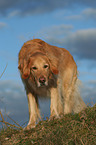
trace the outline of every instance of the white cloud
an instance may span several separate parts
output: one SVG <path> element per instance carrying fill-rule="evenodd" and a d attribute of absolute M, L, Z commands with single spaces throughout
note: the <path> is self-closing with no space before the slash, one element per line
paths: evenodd
<path fill-rule="evenodd" d="M 3 22 L 0 22 L 0 29 L 1 29 L 7 26 L 7 24 Z"/>
<path fill-rule="evenodd" d="M 72 25 L 68 25 L 63 24 L 59 25 L 54 25 L 50 27 L 48 27 L 37 33 L 41 35 L 44 33 L 48 35 L 47 36 L 53 37 L 56 36 L 54 37 L 60 36 L 64 35 L 63 36 L 68 35 L 68 34 L 73 28 L 73 26 Z"/>
<path fill-rule="evenodd" d="M 20 14 L 20 10 L 15 10 L 11 12 L 10 12 L 8 16 L 10 18 L 16 16 Z"/>
<path fill-rule="evenodd" d="M 82 16 L 80 15 L 74 15 L 70 16 L 65 16 L 64 18 L 68 20 L 81 20 L 82 18 Z"/>
<path fill-rule="evenodd" d="M 80 12 L 81 13 L 77 15 L 73 15 L 65 16 L 64 19 L 71 20 L 84 20 L 82 21 L 86 20 L 90 20 L 90 19 L 94 21 L 96 21 L 96 8 L 86 8 L 88 9 L 84 9 L 84 10 Z"/>
<path fill-rule="evenodd" d="M 94 8 L 90 8 L 83 10 L 82 14 L 81 12 L 82 16 L 85 16 L 85 18 L 90 19 L 94 19 L 96 22 L 96 9 Z"/>

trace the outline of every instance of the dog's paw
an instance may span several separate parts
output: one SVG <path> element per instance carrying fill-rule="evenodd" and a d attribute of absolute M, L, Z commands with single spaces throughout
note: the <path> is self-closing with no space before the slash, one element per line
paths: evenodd
<path fill-rule="evenodd" d="M 50 122 L 50 120 L 59 119 L 60 118 L 59 114 L 58 116 L 56 115 L 52 116 L 52 114 L 49 119 Z"/>
<path fill-rule="evenodd" d="M 25 130 L 29 130 L 36 127 L 36 125 L 31 124 L 27 125 L 24 129 Z"/>

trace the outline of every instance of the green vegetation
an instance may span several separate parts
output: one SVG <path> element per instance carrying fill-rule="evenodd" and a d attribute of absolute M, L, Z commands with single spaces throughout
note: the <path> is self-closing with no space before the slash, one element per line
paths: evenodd
<path fill-rule="evenodd" d="M 32 129 L 28 131 L 21 130 L 19 129 L 15 129 L 11 127 L 9 127 L 6 129 L 2 129 L 0 132 L 0 145 L 32 145 L 30 144 L 39 145 L 95 145 L 96 143 L 96 103 L 93 108 L 89 107 L 83 111 L 79 113 L 74 115 L 70 114 L 64 116 L 60 116 L 62 117 L 58 119 L 54 118 L 52 120 L 40 121 L 36 128 Z"/>

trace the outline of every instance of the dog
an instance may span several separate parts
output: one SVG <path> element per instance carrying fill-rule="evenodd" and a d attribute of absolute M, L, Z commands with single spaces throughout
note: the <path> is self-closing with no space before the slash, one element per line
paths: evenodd
<path fill-rule="evenodd" d="M 38 96 L 42 97 L 51 96 L 50 115 L 51 113 L 50 118 L 54 117 L 58 117 L 62 114 L 74 113 L 78 113 L 79 112 L 86 107 L 85 103 L 83 101 L 80 96 L 77 85 L 78 85 L 78 78 L 77 66 L 72 56 L 69 52 L 68 50 L 54 46 L 50 45 L 47 43 L 39 39 L 32 39 L 34 40 L 27 41 L 22 47 L 19 53 L 18 68 L 20 71 L 21 78 L 24 84 L 28 99 L 29 113 L 29 122 L 26 128 L 26 129 L 30 129 L 36 126 L 36 122 L 41 118 L 40 115 L 38 100 Z"/>

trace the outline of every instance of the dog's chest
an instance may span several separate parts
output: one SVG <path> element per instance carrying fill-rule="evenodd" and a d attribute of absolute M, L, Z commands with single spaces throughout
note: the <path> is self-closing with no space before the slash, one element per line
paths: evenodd
<path fill-rule="evenodd" d="M 36 91 L 37 95 L 41 97 L 49 97 L 49 90 L 47 88 L 41 87 L 42 88 L 37 88 Z"/>

